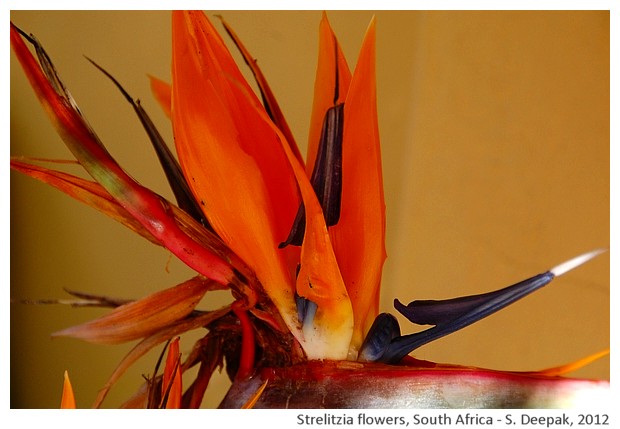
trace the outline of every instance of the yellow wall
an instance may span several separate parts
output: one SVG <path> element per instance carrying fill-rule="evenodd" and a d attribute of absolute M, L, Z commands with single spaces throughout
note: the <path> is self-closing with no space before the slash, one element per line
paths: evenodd
<path fill-rule="evenodd" d="M 378 11 L 378 95 L 387 205 L 388 253 L 382 292 L 382 310 L 391 310 L 391 300 L 438 299 L 487 291 L 511 284 L 585 251 L 609 245 L 609 14 L 605 12 L 398 12 Z M 169 15 L 165 12 L 11 12 L 13 22 L 40 38 L 89 121 L 117 160 L 140 182 L 169 195 L 155 158 L 134 114 L 112 85 L 82 57 L 84 53 L 107 69 L 144 105 L 171 143 L 171 128 L 151 97 L 145 73 L 168 78 L 170 61 Z M 11 298 L 65 298 L 64 288 L 133 299 L 189 278 L 191 272 L 163 251 L 92 210 L 32 180 L 11 173 Z M 460 332 L 417 350 L 416 356 L 426 359 L 502 369 L 533 370 L 569 362 L 609 346 L 609 258 L 608 253 L 508 309 Z M 49 333 L 96 316 L 103 311 L 50 306 L 11 305 L 11 407 L 57 407 L 64 369 L 70 370 L 80 407 L 87 407 L 129 346 L 96 346 L 69 339 L 50 340 Z M 298 141 L 305 144 L 310 110 L 320 12 L 237 12 L 223 12 L 258 60 L 283 107 Z M 71 157 L 44 116 L 15 61 L 11 55 L 11 154 L 56 158 Z M 371 12 L 330 11 L 329 16 L 352 67 Z M 107 405 L 115 406 L 139 384 L 141 373 L 152 373 L 156 352 L 141 361 L 112 392 Z M 609 361 L 605 359 L 576 374 L 585 377 L 609 378 Z M 209 405 L 216 404 L 221 393 L 214 392 Z M 188 341 L 181 346 L 187 352 L 192 343 Z M 402 322 L 406 333 L 414 329 Z M 217 307 L 219 300 L 204 304 Z"/>

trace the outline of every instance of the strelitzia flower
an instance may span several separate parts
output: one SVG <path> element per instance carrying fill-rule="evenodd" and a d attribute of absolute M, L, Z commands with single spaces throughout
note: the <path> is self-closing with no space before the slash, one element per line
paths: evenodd
<path fill-rule="evenodd" d="M 404 397 L 395 398 L 392 381 L 411 376 L 428 377 L 427 385 L 442 389 L 449 386 L 466 399 L 472 393 L 459 389 L 459 380 L 488 377 L 502 380 L 516 392 L 544 382 L 546 392 L 574 392 L 586 388 L 605 388 L 605 383 L 570 381 L 563 383 L 557 376 L 589 362 L 589 358 L 569 366 L 532 374 L 500 373 L 420 361 L 408 356 L 415 349 L 480 320 L 550 283 L 553 279 L 599 255 L 603 250 L 591 251 L 506 288 L 482 294 L 439 301 L 414 301 L 405 305 L 396 299 L 394 308 L 415 324 L 433 326 L 425 331 L 403 336 L 397 319 L 389 313 L 379 313 L 379 292 L 385 252 L 385 209 L 375 87 L 375 22 L 369 24 L 354 70 L 350 70 L 325 14 L 320 24 L 319 56 L 307 156 L 304 160 L 264 75 L 232 29 L 222 21 L 257 80 L 258 97 L 242 74 L 215 28 L 202 12 L 172 12 L 173 51 L 171 84 L 152 78 L 153 93 L 172 122 L 177 156 L 171 153 L 143 107 L 107 71 L 95 64 L 110 78 L 133 107 L 155 148 L 177 202 L 169 201 L 134 180 L 111 156 L 81 113 L 40 42 L 11 24 L 11 43 L 35 91 L 68 148 L 94 181 L 38 165 L 32 159 L 12 158 L 12 168 L 51 185 L 110 216 L 157 245 L 163 246 L 196 272 L 196 276 L 176 286 L 130 302 L 79 293 L 73 303 L 114 307 L 106 316 L 54 333 L 97 343 L 112 344 L 140 340 L 119 365 L 95 402 L 98 407 L 113 384 L 132 363 L 156 346 L 172 338 L 163 376 L 154 375 L 128 404 L 174 407 L 199 407 L 212 373 L 224 360 L 234 385 L 222 406 L 285 406 L 278 400 L 296 395 L 304 400 L 293 404 L 312 406 L 312 387 L 296 387 L 292 393 L 276 383 L 281 379 L 318 380 L 322 391 L 349 389 L 351 371 L 369 378 L 388 402 L 380 403 L 358 392 L 353 400 L 327 400 L 326 406 L 401 406 L 417 394 L 407 390 Z M 230 290 L 234 302 L 215 311 L 198 311 L 197 304 L 213 290 Z M 206 326 L 208 332 L 181 363 L 178 335 Z M 524 405 L 492 391 L 478 406 L 520 406 Z M 195 381 L 182 393 L 181 373 L 198 364 Z M 438 407 L 442 399 L 432 394 L 413 404 Z M 539 406 L 558 405 L 546 397 L 538 399 Z M 35 47 L 36 59 L 28 49 L 27 42 Z"/>

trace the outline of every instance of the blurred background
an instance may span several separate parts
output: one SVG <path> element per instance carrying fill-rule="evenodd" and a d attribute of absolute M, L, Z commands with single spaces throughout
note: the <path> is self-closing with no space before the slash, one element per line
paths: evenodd
<path fill-rule="evenodd" d="M 327 13 L 352 69 L 368 22 L 376 14 L 378 102 L 387 210 L 387 256 L 382 289 L 382 311 L 393 311 L 392 300 L 439 299 L 494 290 L 543 271 L 582 252 L 610 245 L 609 13 L 605 11 L 497 12 L 340 11 Z M 62 12 L 12 11 L 11 21 L 41 40 L 86 117 L 115 158 L 137 181 L 171 198 L 154 154 L 134 113 L 111 83 L 82 56 L 89 56 L 115 76 L 134 98 L 138 98 L 171 145 L 171 126 L 151 96 L 147 73 L 170 81 L 170 17 L 168 12 Z M 11 172 L 11 299 L 68 298 L 63 288 L 122 298 L 137 298 L 188 279 L 193 273 L 166 251 L 156 247 L 103 215 L 36 181 Z M 535 370 L 567 363 L 606 348 L 610 341 L 609 254 L 605 254 L 509 308 L 455 334 L 420 348 L 413 354 L 421 359 L 506 370 Z M 64 369 L 70 372 L 79 407 L 88 407 L 119 361 L 134 344 L 115 346 L 92 345 L 68 338 L 50 339 L 50 333 L 104 314 L 106 310 L 10 304 L 10 395 L 12 408 L 55 408 L 59 405 Z M 308 133 L 321 11 L 219 11 L 235 29 L 264 71 L 304 152 Z M 68 159 L 72 158 L 46 118 L 15 59 L 11 53 L 11 155 Z M 139 387 L 143 374 L 152 374 L 159 349 L 141 359 L 112 390 L 104 406 L 115 407 Z M 609 359 L 605 358 L 573 374 L 580 377 L 609 378 Z M 228 386 L 222 375 L 213 382 L 204 406 L 216 406 Z M 228 301 L 227 293 L 207 295 L 199 308 L 215 308 Z M 181 351 L 188 352 L 198 335 L 182 340 Z M 404 333 L 415 329 L 401 320 Z"/>

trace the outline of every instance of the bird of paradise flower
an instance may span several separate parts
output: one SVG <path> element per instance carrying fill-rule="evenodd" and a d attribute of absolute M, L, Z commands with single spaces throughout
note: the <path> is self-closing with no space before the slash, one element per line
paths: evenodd
<path fill-rule="evenodd" d="M 326 20 L 321 24 L 321 51 L 309 151 L 306 167 L 267 84 L 249 55 L 244 53 L 258 80 L 265 110 L 232 62 L 219 38 L 203 14 L 176 14 L 173 23 L 174 44 L 172 89 L 158 81 L 152 82 L 162 105 L 172 117 L 181 168 L 167 153 L 139 103 L 133 105 L 160 151 L 181 211 L 130 179 L 105 151 L 74 106 L 42 49 L 39 58 L 48 76 L 44 79 L 33 62 L 25 67 L 44 102 L 50 104 L 69 146 L 83 166 L 105 188 L 18 160 L 12 162 L 13 167 L 55 185 L 105 212 L 158 244 L 164 245 L 203 276 L 119 308 L 106 317 L 62 332 L 96 342 L 113 343 L 147 337 L 128 362 L 154 345 L 186 329 L 207 325 L 216 333 L 222 324 L 240 340 L 234 353 L 224 354 L 235 378 L 245 379 L 259 366 L 284 366 L 312 359 L 381 361 L 395 365 L 415 348 L 482 318 L 545 284 L 572 266 L 559 266 L 501 293 L 454 301 L 397 304 L 397 308 L 415 323 L 436 325 L 423 333 L 402 337 L 393 316 L 378 313 L 378 290 L 384 257 L 385 218 L 374 92 L 374 24 L 370 28 L 352 76 Z M 208 290 L 230 287 L 237 301 L 228 309 L 198 315 L 191 310 Z M 200 138 L 219 144 L 196 146 Z M 26 62 L 25 47 L 14 48 Z M 213 100 L 209 110 L 204 108 L 204 99 Z M 14 33 L 16 47 L 21 38 Z"/>

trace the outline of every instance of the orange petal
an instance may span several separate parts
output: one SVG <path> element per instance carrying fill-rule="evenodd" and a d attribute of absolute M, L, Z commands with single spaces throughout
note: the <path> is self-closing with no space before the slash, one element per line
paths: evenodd
<path fill-rule="evenodd" d="M 64 373 L 64 378 L 62 395 L 60 409 L 76 409 L 76 403 L 72 387 L 67 370 Z"/>
<path fill-rule="evenodd" d="M 181 408 L 182 394 L 182 377 L 180 361 L 179 342 L 179 337 L 176 337 L 169 345 L 164 371 L 162 383 L 162 398 L 165 399 L 165 408 L 170 409 L 177 409 Z"/>
<path fill-rule="evenodd" d="M 540 371 L 528 372 L 528 374 L 546 376 L 562 376 L 575 371 L 588 365 L 593 362 L 610 354 L 610 349 L 609 348 L 585 357 L 574 362 L 557 367 L 545 369 Z"/>
<path fill-rule="evenodd" d="M 331 107 L 344 101 L 351 81 L 351 74 L 342 50 L 328 21 L 326 13 L 323 14 L 319 29 L 319 55 L 314 90 L 314 97 L 307 151 L 306 170 L 309 177 L 312 173 L 317 154 L 323 123 L 327 110 Z"/>
<path fill-rule="evenodd" d="M 156 100 L 168 118 L 172 117 L 171 111 L 172 107 L 171 92 L 172 92 L 170 84 L 162 80 L 155 77 L 149 75 L 151 90 L 154 95 Z"/>
<path fill-rule="evenodd" d="M 304 238 L 301 248 L 301 255 L 296 284 L 296 290 L 298 295 L 309 300 L 317 306 L 316 312 L 311 320 L 304 321 L 302 336 L 293 331 L 310 359 L 321 359 L 344 360 L 349 357 L 349 347 L 353 330 L 353 310 L 334 253 L 321 207 L 311 184 L 302 165 L 298 162 L 280 130 L 272 123 L 272 128 L 279 138 L 292 168 L 302 197 L 306 220 Z"/>
<path fill-rule="evenodd" d="M 297 329 L 293 296 L 294 267 L 299 251 L 294 248 L 277 250 L 278 243 L 285 239 L 299 204 L 298 192 L 287 159 L 273 130 L 271 121 L 263 116 L 264 110 L 239 71 L 223 42 L 202 12 L 173 12 L 173 79 L 172 90 L 174 135 L 180 162 L 192 190 L 210 223 L 227 245 L 242 259 L 254 269 L 265 290 L 280 310 L 286 323 L 293 332 Z"/>
<path fill-rule="evenodd" d="M 373 19 L 368 29 L 360 53 L 345 102 L 343 141 L 343 176 L 341 216 L 338 224 L 330 229 L 334 250 L 352 303 L 355 316 L 355 327 L 352 345 L 354 349 L 359 348 L 364 336 L 378 313 L 378 295 L 383 264 L 386 256 L 385 247 L 385 209 L 379 136 L 376 105 L 375 68 L 375 23 Z"/>
<path fill-rule="evenodd" d="M 85 340 L 94 343 L 117 344 L 145 337 L 187 316 L 195 307 L 207 291 L 215 287 L 216 283 L 200 277 L 196 277 L 174 287 L 157 292 L 146 297 L 120 306 L 104 316 L 81 325 L 68 328 L 51 335 L 56 336 L 68 336 Z"/>

